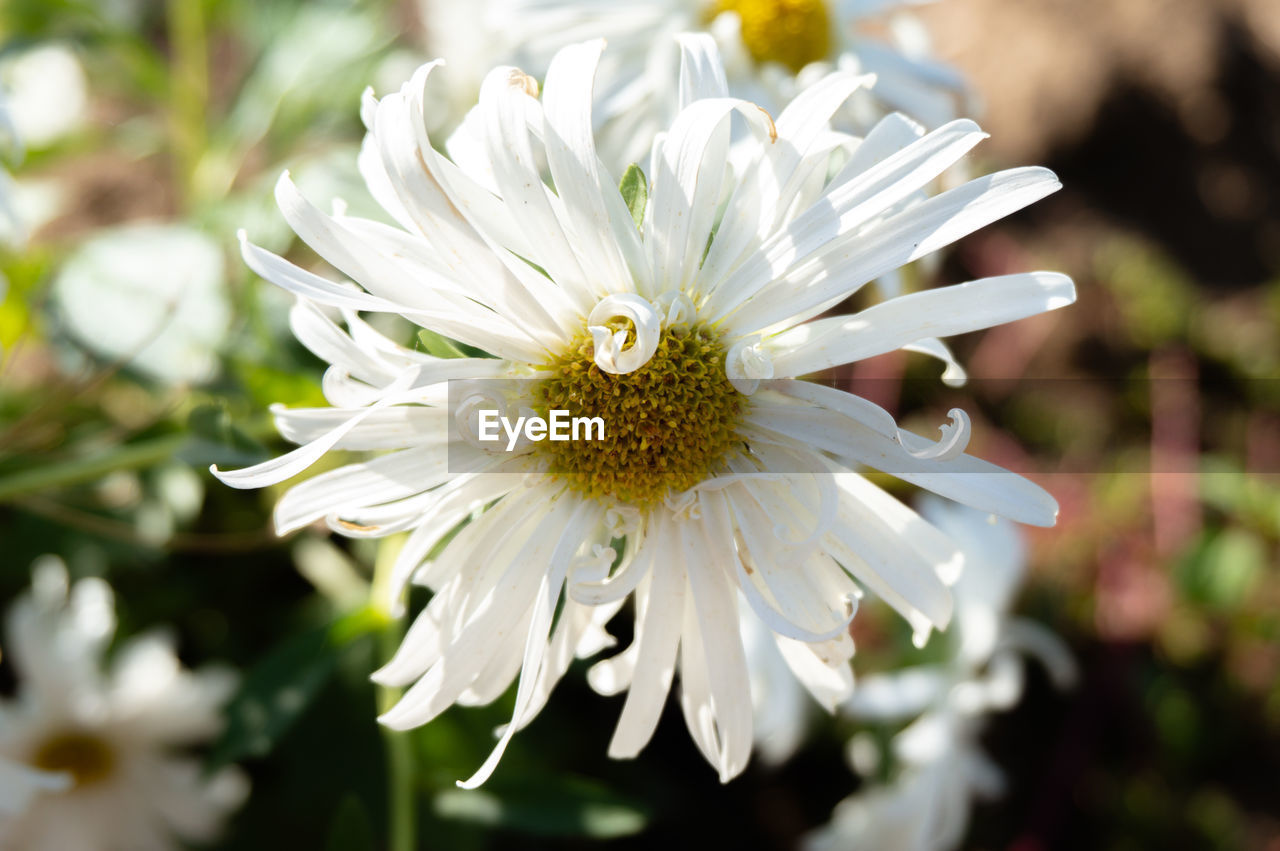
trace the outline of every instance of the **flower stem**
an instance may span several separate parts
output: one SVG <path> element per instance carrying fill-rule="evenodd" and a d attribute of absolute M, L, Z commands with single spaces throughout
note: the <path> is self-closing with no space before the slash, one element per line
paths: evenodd
<path fill-rule="evenodd" d="M 174 456 L 188 439 L 186 433 L 176 432 L 170 434 L 105 452 L 18 472 L 0 479 L 0 502 L 6 502 L 24 494 L 89 482 L 118 470 L 146 468 Z"/>
<path fill-rule="evenodd" d="M 206 117 L 209 93 L 209 68 L 203 0 L 168 0 L 167 21 L 171 55 L 170 116 L 173 151 L 179 186 L 183 203 L 189 208 L 198 193 L 196 175 L 206 142 Z"/>
<path fill-rule="evenodd" d="M 389 809 L 389 851 L 416 851 L 417 797 L 416 766 L 411 739 L 408 733 L 383 727 L 381 731 L 386 755 Z M 403 620 L 392 618 L 383 605 L 386 598 L 384 591 L 397 556 L 403 544 L 403 535 L 383 540 L 378 550 L 372 585 L 373 606 L 385 617 L 386 622 L 379 634 L 379 653 L 382 660 L 390 659 L 397 649 L 404 634 Z M 383 687 L 378 690 L 378 713 L 385 713 L 400 699 L 402 689 Z"/>

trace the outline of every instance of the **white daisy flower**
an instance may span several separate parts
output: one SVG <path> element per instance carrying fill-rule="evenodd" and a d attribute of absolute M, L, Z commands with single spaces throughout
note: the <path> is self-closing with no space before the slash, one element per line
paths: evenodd
<path fill-rule="evenodd" d="M 559 48 L 590 38 L 604 37 L 610 46 L 597 76 L 599 144 L 605 162 L 617 168 L 640 158 L 655 134 L 669 125 L 680 103 L 672 36 L 684 32 L 705 32 L 717 39 L 729 92 L 776 113 L 806 87 L 835 69 L 874 75 L 874 85 L 853 94 L 841 111 L 841 127 L 863 133 L 887 112 L 900 111 L 934 129 L 955 118 L 966 101 L 966 85 L 958 72 L 932 58 L 927 32 L 909 8 L 931 0 L 541 0 L 495 0 L 462 6 L 442 0 L 420 0 L 430 55 L 444 57 L 449 64 L 443 72 L 451 90 L 474 97 L 485 72 L 496 62 L 510 61 L 540 80 Z M 447 110 L 435 101 L 427 121 L 444 114 L 461 115 L 457 97 Z"/>
<path fill-rule="evenodd" d="M 892 783 L 873 785 L 837 803 L 829 823 L 805 836 L 800 846 L 806 851 L 846 851 L 890 849 L 897 851 L 943 851 L 960 847 L 966 835 L 973 800 L 990 800 L 1002 794 L 1003 776 L 982 750 L 977 739 L 981 731 L 980 719 L 943 711 L 922 716 L 893 740 L 893 755 L 902 769 Z"/>
<path fill-rule="evenodd" d="M 116 627 L 111 587 L 99 579 L 82 579 L 68 589 L 66 571 L 60 561 L 48 557 L 34 567 L 32 589 L 9 610 L 6 651 L 20 682 L 16 698 L 0 703 L 0 759 L 58 778 L 58 785 L 28 801 L 23 811 L 0 823 L 0 848 L 28 851 L 78 849 L 165 849 L 178 847 L 179 840 L 202 841 L 213 838 L 225 816 L 240 803 L 248 789 L 240 772 L 228 769 L 206 779 L 200 762 L 179 750 L 211 739 L 222 725 L 220 708 L 231 692 L 235 679 L 228 671 L 184 671 L 167 637 L 149 634 L 124 642 L 105 671 L 102 657 Z"/>
<path fill-rule="evenodd" d="M 1059 637 L 1033 621 L 1009 617 L 1008 611 L 1025 573 L 1025 542 L 1016 527 L 987 513 L 935 499 L 925 499 L 921 513 L 960 545 L 965 557 L 965 570 L 953 589 L 957 614 L 948 634 L 954 650 L 946 663 L 865 676 L 840 710 L 863 721 L 887 722 L 912 721 L 891 743 L 897 772 L 890 784 L 871 785 L 837 805 L 828 824 L 806 837 L 807 851 L 893 848 L 908 851 L 943 851 L 959 847 L 966 835 L 973 800 L 997 798 L 1003 791 L 1004 775 L 983 751 L 979 739 L 989 714 L 1016 706 L 1023 693 L 1023 656 L 1040 660 L 1058 687 L 1069 688 L 1076 679 L 1075 662 Z M 862 774 L 874 773 L 875 754 L 857 736 L 850 746 L 850 760 Z"/>
<path fill-rule="evenodd" d="M 64 791 L 70 787 L 73 781 L 72 776 L 64 772 L 52 772 L 40 771 L 17 761 L 0 758 L 0 837 L 5 829 L 5 820 L 20 814 L 28 808 L 35 797 L 44 792 L 55 791 Z"/>
<path fill-rule="evenodd" d="M 826 121 L 863 83 L 857 75 L 836 71 L 800 95 L 774 121 L 754 104 L 726 96 L 714 44 L 704 35 L 682 39 L 684 108 L 654 148 L 647 202 L 631 209 L 596 153 L 590 108 L 602 41 L 570 46 L 552 60 L 541 100 L 532 79 L 512 67 L 491 71 L 480 96 L 481 144 L 444 157 L 432 147 L 422 114 L 436 63 L 426 64 L 400 92 L 364 105 L 370 133 L 360 162 L 370 189 L 401 227 L 319 211 L 283 176 L 276 199 L 301 239 L 360 286 L 330 282 L 244 241 L 244 257 L 256 272 L 302 297 L 292 316 L 298 339 L 332 365 L 323 384 L 333 408 L 274 411 L 281 432 L 301 448 L 247 470 L 215 473 L 233 487 L 261 487 L 293 477 L 331 449 L 396 450 L 316 477 L 288 491 L 274 512 L 281 533 L 323 519 L 343 534 L 373 536 L 410 531 L 389 587 L 396 598 L 411 577 L 437 592 L 377 680 L 412 686 L 382 722 L 401 729 L 425 723 L 450 706 L 491 701 L 520 673 L 515 718 L 470 786 L 484 780 L 513 732 L 531 721 L 574 656 L 595 652 L 608 641 L 601 624 L 634 594 L 637 640 L 591 673 L 598 691 L 628 691 L 610 754 L 634 757 L 649 740 L 678 667 L 685 718 L 698 746 L 726 781 L 743 770 L 752 746 L 752 717 L 745 657 L 738 626 L 738 593 L 772 630 L 797 642 L 797 669 L 811 688 L 839 688 L 852 647 L 846 628 L 864 586 L 889 602 L 924 636 L 947 623 L 960 555 L 946 536 L 853 470 L 867 464 L 954 499 L 1025 522 L 1051 526 L 1057 503 L 1033 483 L 963 453 L 969 431 L 962 413 L 941 444 L 900 430 L 888 413 L 857 397 L 798 377 L 909 345 L 945 354 L 935 336 L 972 331 L 1063 306 L 1075 299 L 1071 280 L 1052 273 L 1009 275 L 903 296 L 850 315 L 816 319 L 866 283 L 1058 189 L 1050 172 L 1028 167 L 983 177 L 914 205 L 901 205 L 984 137 L 973 122 L 959 121 L 921 137 L 901 119 L 884 122 L 836 169 Z M 608 425 L 604 440 L 523 441 L 516 452 L 448 440 L 485 408 L 510 413 L 568 408 L 598 414 Z M 355 311 L 388 312 L 497 357 L 441 359 L 403 348 L 375 332 Z M 725 161 L 734 114 L 753 127 L 745 167 L 730 174 Z M 343 312 L 345 332 L 316 303 Z M 480 380 L 474 393 L 458 390 L 462 379 Z"/>

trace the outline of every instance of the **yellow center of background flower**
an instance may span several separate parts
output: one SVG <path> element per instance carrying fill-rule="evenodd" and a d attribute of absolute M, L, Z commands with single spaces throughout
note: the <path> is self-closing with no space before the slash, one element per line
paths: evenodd
<path fill-rule="evenodd" d="M 109 775 L 115 763 L 115 757 L 111 748 L 98 737 L 78 732 L 69 732 L 56 735 L 42 743 L 35 753 L 32 761 L 36 768 L 52 772 L 66 772 L 74 776 L 76 786 L 86 785 L 102 779 Z"/>
<path fill-rule="evenodd" d="M 568 353 L 548 366 L 555 376 L 541 381 L 534 395 L 541 414 L 556 409 L 568 410 L 572 416 L 601 417 L 604 421 L 604 440 L 541 441 L 534 450 L 548 458 L 550 473 L 563 478 L 572 488 L 591 498 L 611 497 L 643 508 L 655 505 L 670 492 L 678 493 L 700 482 L 739 440 L 735 432 L 746 402 L 724 374 L 725 349 L 716 333 L 700 325 L 665 328 L 654 355 L 641 369 L 620 376 L 600 370 L 593 360 L 593 343 L 585 334 Z"/>
<path fill-rule="evenodd" d="M 829 55 L 831 47 L 830 19 L 825 0 L 718 0 L 711 12 L 711 17 L 726 11 L 736 12 L 741 20 L 741 37 L 748 51 L 757 63 L 776 62 L 796 73 L 810 63 L 824 59 Z"/>

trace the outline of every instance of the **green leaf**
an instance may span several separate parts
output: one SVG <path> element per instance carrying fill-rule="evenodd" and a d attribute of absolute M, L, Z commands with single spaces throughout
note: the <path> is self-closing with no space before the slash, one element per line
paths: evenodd
<path fill-rule="evenodd" d="M 647 198 L 647 180 L 643 172 L 637 164 L 631 164 L 626 170 L 621 180 L 619 189 L 637 228 L 642 226 Z"/>
<path fill-rule="evenodd" d="M 249 671 L 227 710 L 228 724 L 209 756 L 207 770 L 211 772 L 247 757 L 261 757 L 271 752 L 278 741 L 302 714 L 329 679 L 335 668 L 338 647 L 330 640 L 330 625 L 326 625 L 287 638 Z"/>
<path fill-rule="evenodd" d="M 418 340 L 425 352 L 433 357 L 444 358 L 462 358 L 467 356 L 454 341 L 433 331 L 423 329 L 418 332 Z"/>
<path fill-rule="evenodd" d="M 371 822 L 368 811 L 362 801 L 355 794 L 348 794 L 340 803 L 333 818 L 325 845 L 326 851 L 374 851 L 375 844 Z"/>
<path fill-rule="evenodd" d="M 242 360 L 235 364 L 237 376 L 244 384 L 252 400 L 264 407 L 276 403 L 291 407 L 320 407 L 327 404 L 321 385 L 308 374 L 299 370 L 283 369 L 268 365 Z"/>
<path fill-rule="evenodd" d="M 1219 610 L 1236 608 L 1248 599 L 1264 573 L 1267 563 L 1266 546 L 1256 534 L 1242 529 L 1233 528 L 1205 536 L 1179 566 L 1177 576 L 1184 595 L 1188 598 Z"/>
<path fill-rule="evenodd" d="M 504 783 L 492 781 L 482 790 L 445 789 L 434 798 L 434 810 L 440 817 L 540 836 L 606 839 L 632 835 L 644 830 L 650 816 L 642 803 L 622 796 L 595 781 L 576 777 L 539 776 L 535 781 L 525 778 L 526 783 L 511 779 Z"/>

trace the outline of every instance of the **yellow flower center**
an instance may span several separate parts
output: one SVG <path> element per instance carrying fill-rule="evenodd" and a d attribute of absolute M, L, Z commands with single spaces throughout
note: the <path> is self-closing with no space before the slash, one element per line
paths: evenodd
<path fill-rule="evenodd" d="M 643 508 L 654 506 L 670 492 L 678 493 L 704 480 L 732 447 L 741 442 L 735 432 L 747 402 L 724 375 L 725 349 L 716 332 L 697 324 L 664 329 L 653 357 L 635 372 L 618 375 L 603 371 L 594 363 L 592 338 L 585 334 L 561 357 L 547 366 L 555 375 L 538 383 L 534 402 L 543 415 L 554 409 L 568 410 L 573 416 L 600 417 L 604 422 L 603 440 L 540 441 L 534 450 L 547 458 L 549 471 L 583 494 L 594 499 L 609 497 Z"/>
<path fill-rule="evenodd" d="M 58 734 L 44 741 L 36 751 L 32 761 L 35 767 L 52 772 L 67 772 L 73 776 L 77 786 L 87 785 L 107 777 L 111 772 L 115 763 L 115 753 L 102 739 L 85 733 L 72 731 Z"/>
<path fill-rule="evenodd" d="M 795 73 L 810 63 L 827 58 L 831 49 L 831 23 L 825 0 L 717 0 L 711 11 L 711 17 L 726 11 L 736 12 L 741 20 L 741 37 L 748 51 L 757 63 L 772 62 L 782 64 Z"/>

